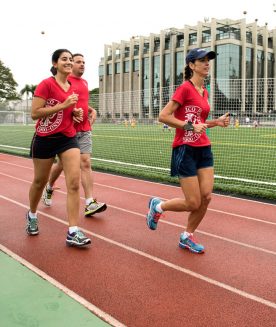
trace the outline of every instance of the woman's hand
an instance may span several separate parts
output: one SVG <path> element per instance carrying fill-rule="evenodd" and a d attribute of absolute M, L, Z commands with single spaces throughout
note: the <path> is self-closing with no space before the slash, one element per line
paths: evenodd
<path fill-rule="evenodd" d="M 97 117 L 97 111 L 93 108 L 89 106 L 88 107 L 88 119 L 90 123 L 91 126 L 91 128 L 94 123 Z"/>
<path fill-rule="evenodd" d="M 72 106 L 76 104 L 78 100 L 78 94 L 72 93 L 74 94 L 69 95 L 65 101 L 61 104 L 63 110 L 64 109 L 65 109 Z"/>
<path fill-rule="evenodd" d="M 73 115 L 73 121 L 77 123 L 79 123 L 83 121 L 83 109 L 81 108 L 74 108 L 72 113 Z"/>
<path fill-rule="evenodd" d="M 194 130 L 195 133 L 202 134 L 207 128 L 208 127 L 207 124 L 204 124 L 200 123 L 198 124 L 193 124 Z"/>
<path fill-rule="evenodd" d="M 230 124 L 230 120 L 229 113 L 228 111 L 227 113 L 221 116 L 217 119 L 217 126 L 226 127 Z"/>

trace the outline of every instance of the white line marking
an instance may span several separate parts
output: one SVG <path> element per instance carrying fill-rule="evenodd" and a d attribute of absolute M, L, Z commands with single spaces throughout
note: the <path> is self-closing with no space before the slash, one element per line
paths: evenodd
<path fill-rule="evenodd" d="M 234 213 L 224 211 L 210 208 L 206 211 L 210 211 L 236 217 L 262 223 L 276 226 L 276 222 L 268 221 L 252 217 L 242 215 Z M 152 197 L 156 195 L 137 192 L 136 192 L 107 185 L 94 182 L 94 185 L 96 185 L 107 188 L 113 189 L 119 191 L 142 196 L 147 197 Z M 11 175 L 10 175 L 0 172 L 1 175 L 11 178 L 31 184 L 30 183 L 32 182 L 23 179 L 17 178 Z M 168 199 L 161 197 L 158 198 L 165 200 L 169 200 Z M 32 168 L 26 167 L 27 168 L 31 170 L 33 170 Z M 57 192 L 61 192 L 63 191 L 57 190 Z M 64 178 L 63 174 L 60 176 Z M 120 208 L 117 209 L 121 210 Z"/>
<path fill-rule="evenodd" d="M 240 242 L 224 237 L 197 229 L 197 233 L 199 233 L 205 235 L 231 243 L 239 245 L 256 250 L 262 252 L 274 255 L 276 255 L 276 252 L 262 248 L 258 247 L 245 243 Z M 143 214 L 133 211 L 122 208 L 108 204 L 109 207 L 114 209 L 138 216 L 145 217 L 145 214 Z M 183 229 L 187 228 L 186 227 L 185 225 L 182 225 L 167 221 L 167 220 L 160 219 L 159 222 Z M 0 174 L 13 179 L 25 182 L 30 184 L 31 182 L 9 175 L 2 173 L 0 173 Z M 276 225 L 276 223 L 272 222 L 269 222 L 248 217 L 244 216 L 241 217 L 243 218 L 250 219 L 254 221 L 264 222 L 268 224 L 275 225 Z M 57 190 L 54 192 L 58 192 L 62 194 L 66 195 L 67 193 L 61 190 Z M 230 213 L 219 211 L 223 213 L 231 215 Z M 238 215 L 232 214 L 233 216 L 240 216 Z M 82 196 L 81 199 L 85 199 Z"/>
<path fill-rule="evenodd" d="M 56 287 L 69 296 L 82 305 L 101 319 L 115 327 L 126 327 L 124 325 L 108 314 L 103 311 L 74 292 L 66 287 L 66 286 L 60 283 L 41 270 L 30 263 L 23 258 L 19 256 L 1 244 L 0 245 L 0 250 L 8 255 L 29 269 L 50 283 Z"/>
<path fill-rule="evenodd" d="M 179 266 L 167 261 L 141 251 L 131 247 L 124 244 L 110 239 L 103 236 L 82 228 L 83 231 L 88 234 L 104 241 L 113 245 L 115 245 L 128 251 L 163 265 L 186 274 L 193 277 L 206 282 L 213 285 L 229 291 L 240 296 L 254 301 L 275 309 L 276 309 L 276 303 L 273 302 L 254 295 L 238 289 L 229 285 L 215 280 L 185 268 Z M 40 211 L 38 211 L 39 214 L 62 224 L 68 226 L 67 222 L 64 221 L 54 216 L 45 213 Z M 0 197 L 7 201 L 15 204 L 21 207 L 28 209 L 28 206 L 4 196 L 0 195 Z"/>
<path fill-rule="evenodd" d="M 109 175 L 120 178 L 121 179 L 126 179 L 133 180 L 139 182 L 157 185 L 158 188 L 158 184 L 159 185 L 170 188 L 175 188 L 179 189 L 179 186 L 177 186 L 166 184 L 150 181 L 142 180 L 132 177 L 116 175 L 111 173 L 99 172 L 97 170 L 97 174 L 108 175 Z M 263 205 L 272 206 L 276 206 L 276 204 L 258 201 L 249 199 L 241 198 L 234 196 L 226 195 L 222 194 L 214 193 L 215 196 L 235 199 L 241 201 L 257 203 L 259 203 Z M 30 159 L 9 154 L 1 154 L 0 152 L 0 155 L 21 158 L 19 159 L 24 159 L 28 161 L 30 161 Z M 32 168 L 25 166 L 9 163 L 9 165 L 12 165 L 17 166 L 23 168 L 32 169 Z M 0 162 L 7 164 L 7 162 L 5 161 L 1 161 L 0 159 Z M 90 159 L 93 160 L 93 158 Z"/>

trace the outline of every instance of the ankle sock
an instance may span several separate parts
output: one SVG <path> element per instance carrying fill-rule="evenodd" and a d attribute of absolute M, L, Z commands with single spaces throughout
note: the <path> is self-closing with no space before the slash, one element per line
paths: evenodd
<path fill-rule="evenodd" d="M 163 213 L 163 211 L 161 207 L 162 202 L 161 202 L 157 204 L 156 207 L 156 211 L 160 213 Z"/>
<path fill-rule="evenodd" d="M 95 200 L 92 198 L 88 198 L 85 200 L 85 204 L 88 205 Z"/>
<path fill-rule="evenodd" d="M 32 213 L 30 210 L 28 214 L 29 216 L 29 217 L 33 219 L 37 218 L 37 213 L 35 212 L 36 213 Z"/>
<path fill-rule="evenodd" d="M 78 231 L 78 226 L 70 226 L 69 229 L 69 234 L 71 234 Z"/>

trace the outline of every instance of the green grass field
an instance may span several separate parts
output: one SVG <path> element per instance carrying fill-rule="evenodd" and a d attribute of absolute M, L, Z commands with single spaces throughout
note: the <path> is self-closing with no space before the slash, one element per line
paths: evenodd
<path fill-rule="evenodd" d="M 214 189 L 255 196 L 276 199 L 276 128 L 266 127 L 244 127 L 236 128 L 230 127 L 226 129 L 216 128 L 210 130 L 210 135 L 215 161 L 215 174 L 217 176 Z M 104 124 L 96 123 L 93 132 L 93 169 L 103 170 L 166 182 L 178 182 L 169 176 L 171 149 L 174 132 L 163 131 L 162 125 L 145 125 L 139 124 L 133 128 L 118 124 Z M 14 126 L 0 126 L 0 151 L 24 155 L 28 155 L 28 151 L 34 131 L 34 126 L 12 125 Z M 3 145 L 24 148 L 20 149 L 3 147 Z"/>

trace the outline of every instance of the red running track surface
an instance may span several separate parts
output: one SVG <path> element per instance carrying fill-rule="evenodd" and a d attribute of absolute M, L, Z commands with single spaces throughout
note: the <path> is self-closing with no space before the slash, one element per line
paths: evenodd
<path fill-rule="evenodd" d="M 184 230 L 187 220 L 187 213 L 178 213 L 166 212 L 165 217 L 159 222 L 157 231 L 148 230 L 145 218 L 150 197 L 158 196 L 164 199 L 182 196 L 178 187 L 144 181 L 98 172 L 94 173 L 94 195 L 101 201 L 107 203 L 109 209 L 90 218 L 83 218 L 83 207 L 80 213 L 80 226 L 92 239 L 92 246 L 85 249 L 69 248 L 65 246 L 67 223 L 65 211 L 66 189 L 63 175 L 58 181 L 59 190 L 55 191 L 53 207 L 47 208 L 41 203 L 39 207 L 40 235 L 35 237 L 28 237 L 25 232 L 25 215 L 28 208 L 28 193 L 33 174 L 32 160 L 0 153 L 0 177 L 1 185 L 0 198 L 1 212 L 0 219 L 1 225 L 0 244 L 19 256 L 121 323 L 126 326 L 140 327 L 217 326 L 276 327 L 276 205 L 213 194 L 211 205 L 195 236 L 206 248 L 206 252 L 200 256 L 178 247 L 179 234 Z"/>

